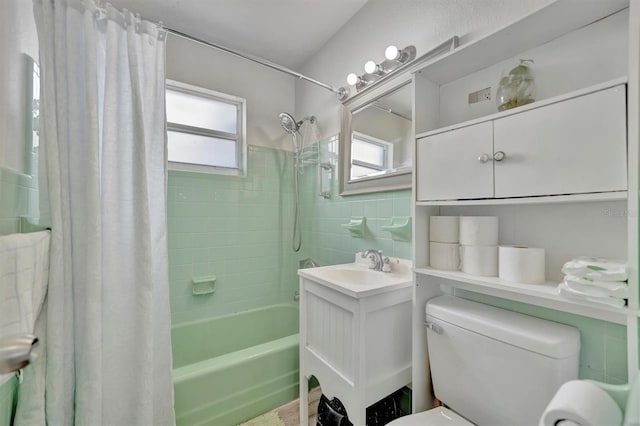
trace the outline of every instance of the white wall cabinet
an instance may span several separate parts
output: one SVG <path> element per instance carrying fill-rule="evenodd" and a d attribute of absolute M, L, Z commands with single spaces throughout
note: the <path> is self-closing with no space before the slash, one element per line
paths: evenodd
<path fill-rule="evenodd" d="M 417 158 L 418 200 L 427 200 L 469 199 L 494 197 L 493 180 L 493 164 L 491 160 L 493 153 L 493 126 L 491 121 L 441 133 L 419 140 L 417 146 Z"/>
<path fill-rule="evenodd" d="M 494 164 L 495 184 L 495 197 L 499 198 L 615 191 L 626 190 L 626 97 L 624 84 L 615 87 L 534 109 L 521 114 L 516 114 L 494 121 L 494 152 L 505 152 L 505 159 Z"/>
<path fill-rule="evenodd" d="M 508 112 L 486 121 L 451 129 L 419 139 L 417 143 L 417 201 L 457 200 L 519 197 L 623 191 L 627 189 L 626 166 L 626 85 L 620 84 L 613 87 L 586 93 L 570 95 L 516 112 Z"/>

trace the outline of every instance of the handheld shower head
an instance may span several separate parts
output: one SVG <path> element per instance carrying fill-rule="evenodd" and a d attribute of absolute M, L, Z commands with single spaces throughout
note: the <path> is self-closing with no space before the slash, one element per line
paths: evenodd
<path fill-rule="evenodd" d="M 300 124 L 296 122 L 294 118 L 289 113 L 283 112 L 279 114 L 280 122 L 282 126 L 286 132 L 293 135 L 298 131 Z"/>

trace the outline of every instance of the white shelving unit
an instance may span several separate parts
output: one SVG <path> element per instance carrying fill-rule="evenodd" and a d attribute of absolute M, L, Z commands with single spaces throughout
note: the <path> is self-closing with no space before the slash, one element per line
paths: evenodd
<path fill-rule="evenodd" d="M 516 197 L 510 198 L 487 198 L 481 199 L 459 200 L 423 201 L 417 201 L 415 206 L 474 206 L 497 205 L 514 205 L 537 204 L 553 204 L 574 203 L 607 201 L 620 201 L 627 200 L 628 196 L 628 191 L 613 191 L 609 192 L 557 195 L 549 196 Z"/>
<path fill-rule="evenodd" d="M 598 319 L 619 324 L 626 325 L 628 316 L 640 316 L 640 311 L 636 309 L 611 307 L 593 303 L 576 301 L 564 298 L 557 294 L 558 281 L 548 281 L 543 284 L 531 284 L 508 282 L 496 277 L 483 277 L 470 275 L 459 271 L 445 271 L 428 268 L 416 268 L 415 273 L 420 276 L 441 278 L 440 285 L 447 286 L 534 305 Z M 417 277 L 419 282 L 425 278 Z"/>
<path fill-rule="evenodd" d="M 552 195 L 527 194 L 513 198 L 495 197 L 464 197 L 427 201 L 419 198 L 420 155 L 415 155 L 413 180 L 413 244 L 415 284 L 413 298 L 413 411 L 429 409 L 430 393 L 427 343 L 423 325 L 425 302 L 441 293 L 462 290 L 596 319 L 626 326 L 628 374 L 629 380 L 634 378 L 639 368 L 638 333 L 640 314 L 638 276 L 638 166 L 640 74 L 640 0 L 617 0 L 581 3 L 571 0 L 559 0 L 495 32 L 433 60 L 414 72 L 414 132 L 417 141 L 427 137 L 512 116 L 620 85 L 626 89 L 627 159 L 626 190 L 565 192 Z M 441 271 L 429 267 L 429 218 L 433 215 L 495 215 L 501 218 L 500 244 L 523 244 L 547 248 L 547 283 L 539 285 L 506 282 L 497 278 L 472 276 L 458 271 Z M 609 257 L 625 257 L 629 259 L 631 297 L 627 307 L 618 308 L 566 299 L 557 294 L 556 288 L 561 279 L 559 264 L 580 254 Z M 534 69 L 538 98 L 533 104 L 498 113 L 493 99 L 500 72 L 511 68 L 520 57 L 537 60 Z M 492 101 L 481 105 L 467 105 L 467 93 L 492 86 Z"/>

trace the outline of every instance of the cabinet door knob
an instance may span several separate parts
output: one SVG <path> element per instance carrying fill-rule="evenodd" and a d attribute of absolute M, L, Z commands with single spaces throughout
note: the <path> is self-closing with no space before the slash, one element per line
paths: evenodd
<path fill-rule="evenodd" d="M 506 154 L 502 151 L 498 151 L 494 153 L 494 157 L 493 158 L 494 160 L 499 162 L 504 160 L 506 158 Z"/>
<path fill-rule="evenodd" d="M 491 158 L 488 154 L 484 153 L 478 157 L 478 161 L 483 164 L 489 161 Z"/>

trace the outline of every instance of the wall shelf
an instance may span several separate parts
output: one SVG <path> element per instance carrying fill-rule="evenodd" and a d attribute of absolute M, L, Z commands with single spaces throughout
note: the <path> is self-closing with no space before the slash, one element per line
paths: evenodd
<path fill-rule="evenodd" d="M 345 224 L 341 224 L 341 227 L 350 231 L 352 237 L 357 238 L 361 238 L 364 236 L 366 227 L 366 217 L 352 217 L 349 222 Z"/>
<path fill-rule="evenodd" d="M 412 227 L 412 217 L 391 217 L 391 225 L 382 225 L 380 230 L 384 231 L 391 232 L 392 240 L 397 241 L 409 241 L 411 237 Z"/>
<path fill-rule="evenodd" d="M 629 316 L 640 317 L 640 311 L 627 308 L 617 308 L 586 302 L 582 302 L 566 299 L 556 293 L 557 282 L 547 282 L 539 285 L 508 282 L 496 277 L 483 277 L 470 275 L 459 271 L 446 271 L 429 268 L 414 268 L 418 284 L 425 281 L 419 277 L 435 277 L 443 280 L 437 280 L 437 284 L 483 294 L 538 306 L 598 319 L 615 323 L 626 325 Z"/>
<path fill-rule="evenodd" d="M 416 206 L 462 206 L 485 205 L 506 205 L 529 204 L 575 203 L 584 202 L 613 201 L 627 200 L 628 196 L 628 191 L 614 191 L 610 192 L 590 193 L 561 195 L 507 198 L 497 198 L 477 199 L 455 200 L 421 201 L 416 202 Z"/>
<path fill-rule="evenodd" d="M 546 99 L 536 101 L 532 103 L 519 107 L 495 113 L 474 119 L 416 134 L 415 138 L 418 139 L 461 128 L 466 127 L 485 122 L 499 119 L 532 110 L 589 94 L 624 84 L 628 82 L 627 76 L 623 76 L 609 81 L 583 88 Z"/>
<path fill-rule="evenodd" d="M 209 276 L 197 277 L 192 278 L 192 294 L 195 296 L 199 296 L 213 294 L 216 290 L 217 286 L 216 284 L 217 278 L 214 274 Z"/>
<path fill-rule="evenodd" d="M 484 37 L 462 46 L 450 53 L 429 62 L 416 72 L 439 84 L 444 84 L 481 70 L 534 47 L 539 46 L 623 9 L 629 5 L 629 0 L 610 0 L 592 3 L 587 7 L 575 7 L 575 3 L 568 1 L 558 1 L 544 6 L 531 14 Z"/>

